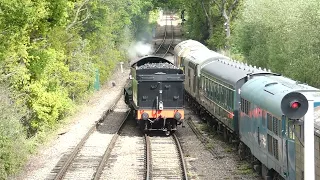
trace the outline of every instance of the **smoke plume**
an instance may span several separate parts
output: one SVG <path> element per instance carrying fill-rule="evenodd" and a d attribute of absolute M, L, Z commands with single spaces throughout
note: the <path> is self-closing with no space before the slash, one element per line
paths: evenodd
<path fill-rule="evenodd" d="M 152 45 L 147 43 L 142 42 L 144 41 L 138 41 L 140 42 L 136 42 L 132 43 L 128 49 L 128 55 L 130 58 L 131 59 L 135 59 L 139 57 L 141 57 L 143 56 L 152 54 L 153 50 Z"/>

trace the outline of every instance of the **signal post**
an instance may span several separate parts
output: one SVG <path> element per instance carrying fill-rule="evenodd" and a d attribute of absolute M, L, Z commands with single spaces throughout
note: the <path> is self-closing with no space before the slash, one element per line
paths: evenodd
<path fill-rule="evenodd" d="M 315 178 L 315 173 L 314 144 L 314 100 L 310 98 L 308 98 L 308 110 L 306 114 L 305 113 L 304 124 L 304 144 L 305 142 L 304 151 L 304 179 L 307 180 L 314 180 Z"/>

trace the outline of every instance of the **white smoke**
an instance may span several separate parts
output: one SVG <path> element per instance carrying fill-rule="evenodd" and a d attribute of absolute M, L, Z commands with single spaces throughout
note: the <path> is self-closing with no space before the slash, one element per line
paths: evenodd
<path fill-rule="evenodd" d="M 139 57 L 152 54 L 153 50 L 152 45 L 147 43 L 145 43 L 141 41 L 137 42 L 132 43 L 128 49 L 128 57 L 129 55 L 130 59 L 134 59 Z"/>

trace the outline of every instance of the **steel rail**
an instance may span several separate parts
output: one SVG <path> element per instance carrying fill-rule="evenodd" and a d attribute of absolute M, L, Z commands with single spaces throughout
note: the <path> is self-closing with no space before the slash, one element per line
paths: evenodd
<path fill-rule="evenodd" d="M 179 153 L 181 164 L 181 166 L 183 177 L 184 180 L 188 180 L 187 170 L 185 160 L 181 146 L 181 145 L 179 140 L 175 134 L 173 134 L 173 139 L 174 139 L 177 146 L 178 151 Z"/>
<path fill-rule="evenodd" d="M 209 141 L 205 136 L 204 138 L 204 136 L 196 127 L 192 120 L 190 119 L 188 119 L 187 122 L 189 126 L 194 133 L 201 142 L 205 145 L 210 142 Z M 208 148 L 210 149 L 206 149 L 216 158 L 218 158 L 222 156 L 218 156 L 220 155 L 212 149 Z"/>
<path fill-rule="evenodd" d="M 148 135 L 146 134 L 145 134 L 146 152 L 146 180 L 148 180 L 152 179 L 152 170 L 151 166 L 152 166 L 151 145 L 150 139 Z M 173 134 L 172 137 L 175 143 L 176 147 L 178 151 L 180 161 L 180 165 L 182 173 L 182 179 L 184 180 L 188 180 L 187 170 L 185 160 L 181 146 L 180 142 L 175 134 Z"/>
<path fill-rule="evenodd" d="M 162 41 L 155 52 L 154 53 L 155 56 L 157 53 L 163 45 L 166 39 L 167 33 L 166 28 L 167 30 L 167 14 L 166 16 L 166 20 L 164 34 Z"/>
<path fill-rule="evenodd" d="M 171 22 L 171 40 L 168 48 L 163 56 L 163 59 L 165 57 L 171 48 L 174 40 L 174 31 L 172 23 L 173 20 L 170 18 Z"/>
<path fill-rule="evenodd" d="M 114 148 L 116 142 L 119 136 L 121 131 L 123 128 L 125 123 L 128 118 L 130 113 L 131 113 L 131 110 L 128 110 L 126 115 L 121 124 L 114 135 L 107 148 L 103 156 L 101 161 L 100 162 L 95 174 L 94 175 L 93 180 L 98 180 L 100 177 L 106 163 L 110 157 L 111 152 Z"/>
<path fill-rule="evenodd" d="M 146 133 L 145 135 L 146 151 L 146 180 L 150 180 L 151 176 L 151 170 L 150 165 L 151 167 L 150 163 L 151 165 L 151 148 L 149 136 Z"/>
<path fill-rule="evenodd" d="M 69 156 L 65 163 L 64 163 L 62 167 L 57 174 L 54 179 L 55 180 L 59 180 L 63 178 L 67 170 L 72 162 L 75 158 L 78 153 L 92 133 L 94 132 L 101 121 L 113 111 L 119 101 L 122 96 L 123 93 L 120 93 L 116 99 L 113 103 L 113 104 L 104 114 L 102 118 L 94 124 L 81 140 L 77 145 Z"/>

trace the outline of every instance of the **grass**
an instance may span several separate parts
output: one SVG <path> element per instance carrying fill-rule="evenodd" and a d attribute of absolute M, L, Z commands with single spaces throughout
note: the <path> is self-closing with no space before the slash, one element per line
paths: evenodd
<path fill-rule="evenodd" d="M 205 147 L 207 148 L 205 149 L 213 149 L 214 147 L 214 146 L 212 142 L 208 142 L 210 143 L 207 143 Z"/>
<path fill-rule="evenodd" d="M 225 152 L 232 152 L 233 151 L 232 148 L 228 147 L 226 149 L 225 147 Z"/>
<path fill-rule="evenodd" d="M 188 171 L 187 174 L 188 177 L 192 179 L 197 179 L 197 175 L 193 174 L 192 172 Z"/>
<path fill-rule="evenodd" d="M 243 175 L 252 174 L 254 173 L 251 166 L 249 164 L 245 163 L 244 163 L 240 165 L 237 170 L 238 170 L 238 173 Z"/>

